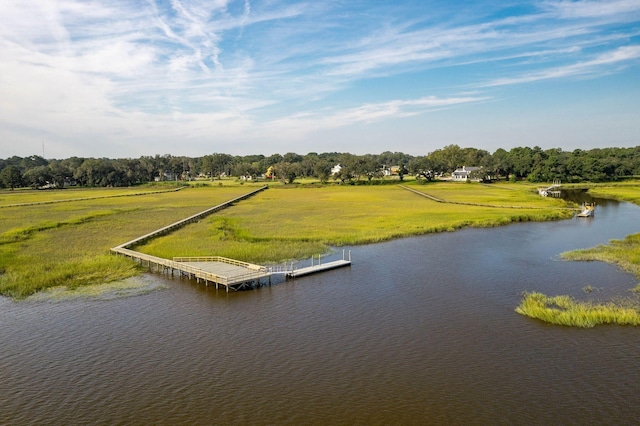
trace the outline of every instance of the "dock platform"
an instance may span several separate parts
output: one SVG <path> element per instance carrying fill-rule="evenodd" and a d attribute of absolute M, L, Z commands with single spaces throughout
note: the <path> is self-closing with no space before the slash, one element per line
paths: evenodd
<path fill-rule="evenodd" d="M 342 259 L 335 261 L 317 265 L 295 269 L 287 273 L 287 278 L 295 278 L 316 273 L 347 266 L 351 266 L 351 261 Z"/>

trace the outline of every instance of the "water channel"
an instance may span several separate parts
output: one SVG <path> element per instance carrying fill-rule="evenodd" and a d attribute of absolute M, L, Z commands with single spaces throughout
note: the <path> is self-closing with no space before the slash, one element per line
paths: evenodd
<path fill-rule="evenodd" d="M 640 387 L 640 328 L 613 326 L 579 329 L 549 325 L 514 313 L 523 291 L 535 290 L 551 295 L 568 293 L 578 298 L 610 299 L 628 293 L 638 280 L 607 263 L 559 261 L 558 254 L 571 249 L 589 247 L 640 231 L 640 207 L 599 199 L 595 218 L 542 223 L 525 223 L 490 229 L 469 229 L 352 248 L 353 266 L 234 295 L 186 280 L 148 273 L 142 279 L 165 285 L 165 289 L 138 296 L 105 300 L 34 301 L 16 302 L 0 298 L 0 425 L 52 424 L 284 424 L 381 425 L 396 424 L 638 424 Z M 589 284 L 596 290 L 588 295 L 582 289 Z"/>

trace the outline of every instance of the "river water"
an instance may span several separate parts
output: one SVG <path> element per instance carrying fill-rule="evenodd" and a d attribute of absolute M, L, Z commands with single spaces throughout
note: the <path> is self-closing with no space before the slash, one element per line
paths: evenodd
<path fill-rule="evenodd" d="M 611 265 L 595 262 L 567 262 L 557 259 L 560 252 L 599 244 L 640 231 L 640 208 L 627 203 L 599 200 L 595 218 L 520 224 L 490 229 L 471 229 L 352 248 L 353 266 L 255 290 L 230 294 L 186 280 L 148 273 L 143 279 L 168 288 L 139 296 L 106 300 L 31 301 L 17 302 L 0 298 L 0 425 L 51 424 L 173 424 L 363 424 L 639 424 L 640 368 L 640 329 L 631 327 L 603 326 L 585 330 L 546 324 L 514 313 L 524 290 L 606 300 L 628 293 L 638 280 Z M 588 295 L 582 289 L 589 284 L 596 290 Z"/>

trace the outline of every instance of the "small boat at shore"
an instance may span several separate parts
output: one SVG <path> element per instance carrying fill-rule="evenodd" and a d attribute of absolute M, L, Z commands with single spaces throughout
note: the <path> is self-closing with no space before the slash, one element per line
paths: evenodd
<path fill-rule="evenodd" d="M 594 215 L 595 207 L 595 203 L 584 203 L 583 208 L 581 212 L 577 214 L 577 217 L 593 217 Z"/>

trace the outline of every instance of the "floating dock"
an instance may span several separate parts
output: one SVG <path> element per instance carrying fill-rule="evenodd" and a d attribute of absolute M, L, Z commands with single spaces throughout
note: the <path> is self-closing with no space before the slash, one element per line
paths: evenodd
<path fill-rule="evenodd" d="M 318 258 L 318 264 L 314 264 L 314 258 L 312 257 L 311 261 L 312 265 L 307 267 L 303 267 L 298 269 L 293 269 L 285 273 L 288 278 L 295 278 L 303 276 L 317 273 L 333 269 L 349 266 L 351 265 L 351 253 L 348 254 L 348 258 L 345 257 L 345 251 L 343 251 L 343 259 L 329 262 L 325 263 L 321 263 L 320 255 Z"/>
<path fill-rule="evenodd" d="M 288 273 L 286 277 L 294 278 L 312 274 L 342 267 L 350 266 L 351 262 L 347 260 L 339 260 L 337 261 L 331 262 L 320 265 L 313 266 L 296 269 Z"/>

